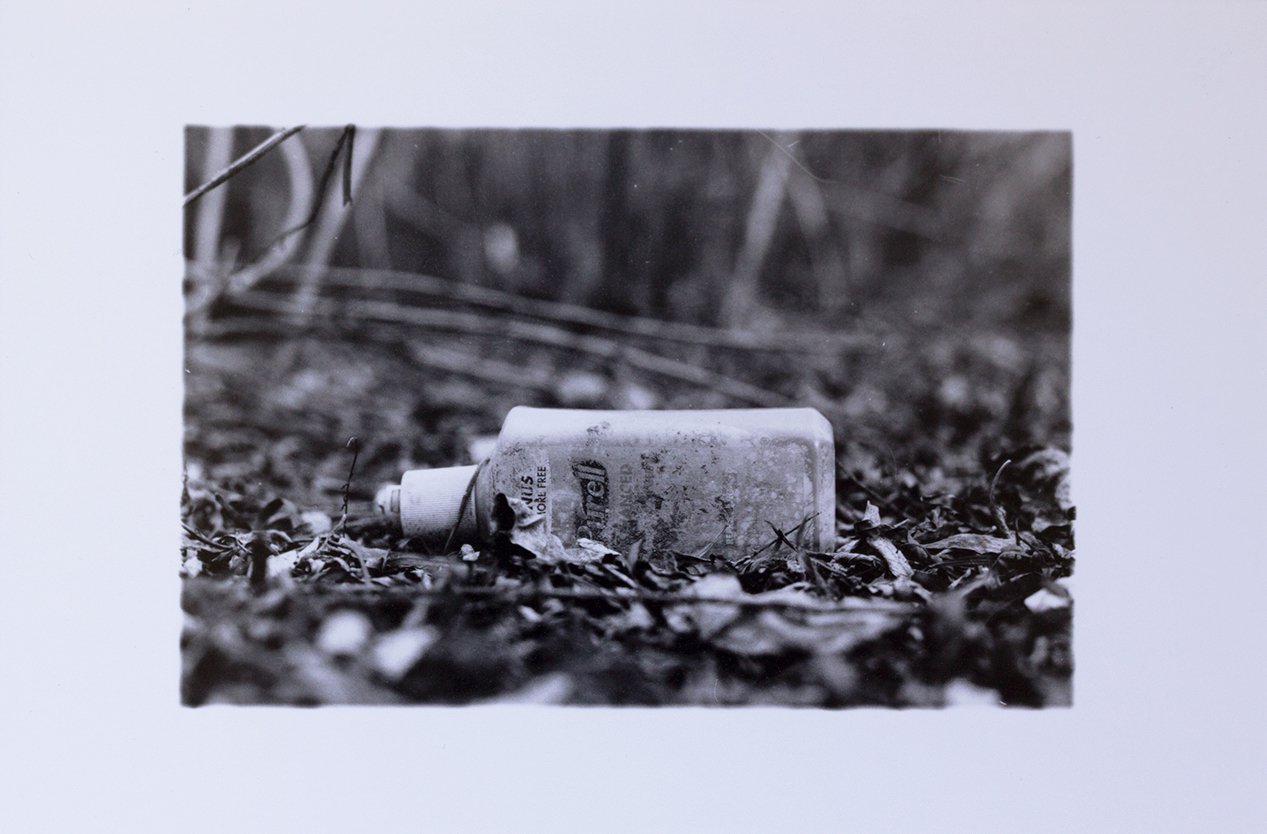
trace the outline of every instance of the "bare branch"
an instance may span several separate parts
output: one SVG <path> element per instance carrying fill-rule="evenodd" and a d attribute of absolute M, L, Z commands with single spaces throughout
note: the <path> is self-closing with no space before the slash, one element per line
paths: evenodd
<path fill-rule="evenodd" d="M 184 197 L 183 205 L 187 206 L 202 195 L 222 184 L 255 162 L 275 146 L 304 128 L 304 124 L 296 127 L 281 130 L 218 173 L 213 178 Z"/>
<path fill-rule="evenodd" d="M 835 355 L 842 349 L 868 347 L 878 341 L 864 334 L 829 332 L 783 332 L 769 334 L 748 330 L 725 329 L 642 317 L 621 315 L 567 303 L 534 299 L 495 289 L 421 274 L 362 268 L 328 267 L 322 273 L 322 283 L 368 290 L 382 290 L 465 302 L 487 308 L 548 320 L 562 324 L 580 325 L 639 337 L 719 348 L 777 352 L 790 352 Z M 273 271 L 272 276 L 296 281 L 304 275 L 305 267 L 286 264 Z"/>
<path fill-rule="evenodd" d="M 498 320 L 463 311 L 403 307 L 389 302 L 361 301 L 334 302 L 326 299 L 315 299 L 305 311 L 315 318 L 399 324 L 430 330 L 463 333 L 525 341 L 597 356 L 665 377 L 712 389 L 734 400 L 769 407 L 783 407 L 791 404 L 787 398 L 750 384 L 683 362 L 597 336 L 577 334 L 545 323 Z M 274 294 L 254 290 L 235 295 L 234 300 L 238 305 L 279 315 L 284 323 L 302 325 L 306 322 L 289 301 Z"/>

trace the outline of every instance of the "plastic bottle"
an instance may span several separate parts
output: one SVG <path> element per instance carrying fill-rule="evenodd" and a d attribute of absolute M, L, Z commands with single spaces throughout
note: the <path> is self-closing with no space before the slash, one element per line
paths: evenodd
<path fill-rule="evenodd" d="M 380 509 L 395 519 L 406 535 L 445 539 L 456 528 L 458 541 L 478 541 L 488 536 L 491 509 L 499 499 L 545 517 L 547 532 L 557 535 L 566 549 L 587 538 L 623 553 L 638 542 L 642 553 L 672 552 L 733 558 L 749 554 L 774 538 L 771 524 L 812 550 L 829 548 L 835 536 L 835 466 L 832 430 L 827 420 L 813 408 L 672 411 L 607 411 L 516 407 L 508 412 L 492 456 L 482 465 L 408 471 L 399 486 L 386 486 L 377 496 Z M 459 521 L 463 497 L 474 480 L 469 499 Z"/>

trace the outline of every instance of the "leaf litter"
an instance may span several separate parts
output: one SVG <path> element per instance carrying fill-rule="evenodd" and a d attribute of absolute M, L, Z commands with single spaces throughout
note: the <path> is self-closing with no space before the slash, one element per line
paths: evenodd
<path fill-rule="evenodd" d="M 988 484 L 926 471 L 897 481 L 864 473 L 840 478 L 839 536 L 832 552 L 809 552 L 792 531 L 773 529 L 767 546 L 733 563 L 710 558 L 707 547 L 694 554 L 646 552 L 641 542 L 622 553 L 592 539 L 568 549 L 544 529 L 544 518 L 513 498 L 506 503 L 514 521 L 480 550 L 466 544 L 452 553 L 423 553 L 370 516 L 332 525 L 328 516 L 267 492 L 231 492 L 190 477 L 182 497 L 184 597 L 182 700 L 186 703 L 402 703 L 745 704 L 937 706 L 994 699 L 999 703 L 1035 706 L 1069 703 L 1071 600 L 1059 580 L 1072 570 L 1071 548 L 1060 545 L 1069 521 L 1058 488 L 1067 476 L 1067 455 L 1037 449 L 999 474 L 998 500 L 1018 528 L 999 536 Z M 954 483 L 955 495 L 928 489 Z"/>

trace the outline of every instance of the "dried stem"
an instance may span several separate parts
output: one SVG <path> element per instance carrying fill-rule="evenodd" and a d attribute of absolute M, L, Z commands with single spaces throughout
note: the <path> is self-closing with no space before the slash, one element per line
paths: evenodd
<path fill-rule="evenodd" d="M 549 598 L 620 603 L 636 602 L 671 605 L 718 604 L 760 609 L 769 608 L 824 614 L 855 613 L 864 614 L 873 613 L 903 615 L 914 614 L 921 609 L 915 604 L 879 599 L 845 599 L 835 603 L 819 603 L 757 596 L 742 598 L 667 593 L 628 589 L 619 592 L 596 589 L 575 589 L 536 587 L 525 587 L 508 592 L 507 588 L 453 585 L 430 589 L 412 588 L 404 591 L 378 586 L 349 585 L 329 585 L 329 590 L 338 593 L 372 592 L 376 594 L 402 593 L 412 598 L 452 595 L 493 598 L 504 602 L 518 604 L 536 599 Z"/>
<path fill-rule="evenodd" d="M 307 310 L 313 316 L 358 321 L 378 321 L 427 329 L 520 340 L 583 353 L 613 361 L 622 361 L 631 367 L 669 378 L 714 390 L 732 399 L 760 406 L 777 407 L 789 405 L 789 400 L 783 396 L 715 372 L 597 336 L 576 334 L 544 323 L 497 320 L 467 312 L 435 309 L 404 308 L 388 302 L 359 301 L 339 302 L 316 298 Z M 295 311 L 291 303 L 270 293 L 251 291 L 235 295 L 235 302 L 245 307 L 278 314 L 288 323 L 303 325 L 304 320 L 293 315 Z"/>
<path fill-rule="evenodd" d="M 991 481 L 988 494 L 988 500 L 994 520 L 1004 534 L 1010 533 L 1006 520 L 1006 518 L 1000 506 L 996 503 L 995 496 L 996 486 L 1001 474 L 1006 467 L 1012 462 L 1008 459 L 1003 462 L 998 468 Z"/>
<path fill-rule="evenodd" d="M 830 332 L 783 332 L 769 334 L 752 331 L 723 329 L 635 316 L 620 315 L 568 303 L 533 299 L 491 288 L 421 274 L 362 268 L 328 267 L 321 272 L 322 283 L 335 286 L 395 292 L 427 298 L 437 298 L 462 302 L 490 309 L 543 319 L 560 324 L 585 326 L 639 337 L 719 348 L 756 351 L 809 353 L 835 356 L 841 349 L 870 347 L 877 341 L 865 335 Z M 287 265 L 275 269 L 271 277 L 294 280 L 303 278 L 306 267 Z"/>
<path fill-rule="evenodd" d="M 270 150 L 289 137 L 303 129 L 304 125 L 281 130 L 218 173 L 210 180 L 186 195 L 183 201 L 183 205 L 187 206 L 201 196 L 222 184 L 258 160 Z"/>
<path fill-rule="evenodd" d="M 348 516 L 348 503 L 349 499 L 350 485 L 354 475 L 356 463 L 359 453 L 359 439 L 355 436 L 350 439 L 344 448 L 352 448 L 353 455 L 348 475 L 343 485 L 341 490 L 343 498 L 341 517 L 335 531 L 342 531 L 346 523 Z"/>
<path fill-rule="evenodd" d="M 355 131 L 355 125 L 348 125 L 340 135 L 319 180 L 315 199 L 310 211 L 303 221 L 285 229 L 271 245 L 275 246 L 294 234 L 310 226 L 317 218 L 327 192 L 329 182 L 334 172 L 341 152 L 346 144 L 347 152 L 344 156 L 343 179 L 343 206 L 348 205 L 351 201 L 351 175 L 352 141 Z"/>
<path fill-rule="evenodd" d="M 450 552 L 454 541 L 461 526 L 462 520 L 467 510 L 476 485 L 476 481 L 488 462 L 487 459 L 480 462 L 467 485 L 460 503 L 457 518 L 447 538 L 444 548 L 444 552 Z"/>

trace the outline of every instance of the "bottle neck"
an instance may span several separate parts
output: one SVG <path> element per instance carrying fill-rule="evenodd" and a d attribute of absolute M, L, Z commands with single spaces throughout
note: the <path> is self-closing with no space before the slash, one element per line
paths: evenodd
<path fill-rule="evenodd" d="M 405 473 L 399 487 L 390 488 L 380 495 L 379 505 L 388 515 L 397 519 L 404 535 L 435 538 L 446 537 L 455 530 L 460 540 L 476 539 L 477 531 L 474 490 L 463 509 L 463 498 L 479 470 L 479 465 L 463 466 L 409 471 Z"/>

